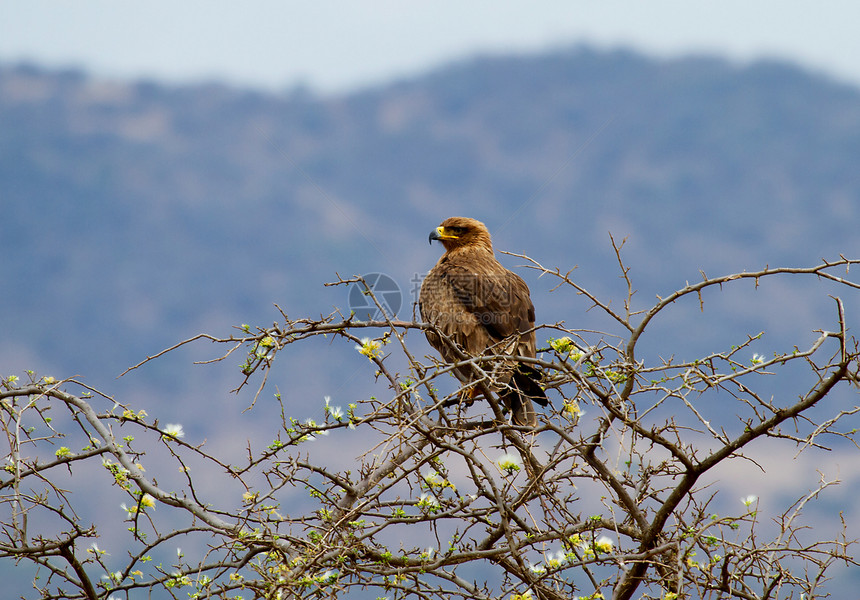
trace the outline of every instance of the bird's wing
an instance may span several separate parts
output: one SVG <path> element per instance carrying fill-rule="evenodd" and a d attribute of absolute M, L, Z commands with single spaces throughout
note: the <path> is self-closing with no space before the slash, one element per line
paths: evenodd
<path fill-rule="evenodd" d="M 517 333 L 526 332 L 534 326 L 535 316 L 527 285 L 518 275 L 504 269 L 480 269 L 480 264 L 474 265 L 452 265 L 440 275 L 450 287 L 454 296 L 466 310 L 473 314 L 477 320 L 486 330 L 493 341 L 498 341 Z"/>
<path fill-rule="evenodd" d="M 481 354 L 491 343 L 486 330 L 477 320 L 474 314 L 468 310 L 460 298 L 457 290 L 453 287 L 443 271 L 439 269 L 433 269 L 422 284 L 419 299 L 419 311 L 423 319 L 437 327 L 442 334 L 471 354 Z M 431 345 L 448 361 L 456 360 L 457 356 L 446 342 L 432 331 L 427 331 L 426 336 Z"/>

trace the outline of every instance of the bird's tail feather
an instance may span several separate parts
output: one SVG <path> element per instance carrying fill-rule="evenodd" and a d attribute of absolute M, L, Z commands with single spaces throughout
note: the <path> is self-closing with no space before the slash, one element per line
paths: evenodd
<path fill-rule="evenodd" d="M 506 407 L 512 412 L 512 424 L 526 426 L 537 426 L 537 418 L 533 403 L 534 402 L 542 406 L 548 406 L 548 399 L 545 392 L 536 379 L 541 374 L 533 369 L 524 365 L 518 365 L 505 391 L 499 396 Z"/>

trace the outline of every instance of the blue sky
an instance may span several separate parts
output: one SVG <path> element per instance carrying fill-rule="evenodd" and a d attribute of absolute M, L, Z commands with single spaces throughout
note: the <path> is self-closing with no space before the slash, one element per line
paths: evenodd
<path fill-rule="evenodd" d="M 252 0 L 244 2 L 221 0 L 148 0 L 142 3 L 125 0 L 0 0 L 0 60 L 7 62 L 25 59 L 48 66 L 76 66 L 110 77 L 147 77 L 177 82 L 216 79 L 244 85 L 278 90 L 301 82 L 321 91 L 345 91 L 420 71 L 477 52 L 519 52 L 583 43 L 599 47 L 629 47 L 655 56 L 673 56 L 691 52 L 716 54 L 740 61 L 764 57 L 786 59 L 860 86 L 860 37 L 860 1 L 734 0 L 706 1 L 684 0 L 556 0 L 530 3 L 475 0 L 469 3 L 448 1 L 368 0 L 361 2 Z"/>

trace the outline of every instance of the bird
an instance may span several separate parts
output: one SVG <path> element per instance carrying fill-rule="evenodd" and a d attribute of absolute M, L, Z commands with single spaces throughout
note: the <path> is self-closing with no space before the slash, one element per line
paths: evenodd
<path fill-rule="evenodd" d="M 535 312 L 528 286 L 520 276 L 502 266 L 495 256 L 489 231 L 482 221 L 465 217 L 449 217 L 430 233 L 428 242 L 440 241 L 446 251 L 422 281 L 418 303 L 421 319 L 437 329 L 425 329 L 426 339 L 448 364 L 462 360 L 463 353 L 471 357 L 487 354 L 536 357 Z M 520 426 L 536 426 L 538 419 L 532 402 L 547 406 L 547 395 L 539 383 L 540 374 L 532 365 L 512 360 L 495 365 L 486 386 L 490 392 L 497 392 L 505 407 L 511 414 L 511 423 Z M 453 369 L 454 374 L 464 386 L 475 382 L 479 377 L 470 364 Z M 473 385 L 466 393 L 470 400 L 480 394 Z"/>

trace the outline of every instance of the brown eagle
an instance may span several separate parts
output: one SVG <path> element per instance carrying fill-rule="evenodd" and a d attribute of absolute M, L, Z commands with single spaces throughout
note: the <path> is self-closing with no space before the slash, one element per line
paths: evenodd
<path fill-rule="evenodd" d="M 419 297 L 419 311 L 423 320 L 437 327 L 447 340 L 432 331 L 425 331 L 428 341 L 448 363 L 457 362 L 461 356 L 452 346 L 452 342 L 468 355 L 478 356 L 485 354 L 536 357 L 535 314 L 528 287 L 522 278 L 502 266 L 495 257 L 489 232 L 482 222 L 466 217 L 450 217 L 430 233 L 429 240 L 439 240 L 445 248 L 445 253 L 423 281 Z M 536 380 L 538 373 L 531 366 L 513 361 L 505 361 L 491 369 L 482 365 L 491 377 L 486 388 L 498 393 L 506 408 L 511 411 L 513 424 L 532 426 L 538 424 L 532 400 L 546 407 L 548 398 Z M 453 370 L 461 384 L 468 384 L 479 378 L 474 369 L 469 365 Z M 470 398 L 476 393 L 473 388 Z"/>

